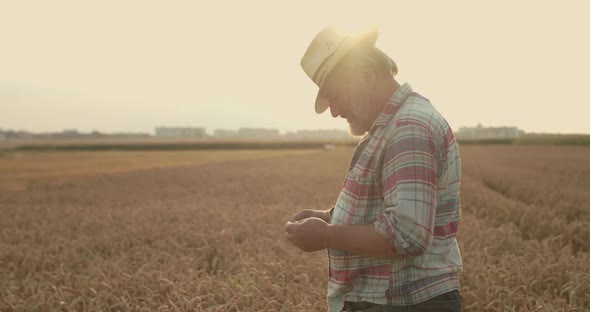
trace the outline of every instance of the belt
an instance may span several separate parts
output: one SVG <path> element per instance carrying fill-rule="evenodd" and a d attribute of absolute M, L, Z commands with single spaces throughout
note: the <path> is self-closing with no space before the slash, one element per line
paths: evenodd
<path fill-rule="evenodd" d="M 362 301 L 364 302 L 350 302 L 346 301 L 344 304 L 344 308 L 343 311 L 360 311 L 368 309 L 373 307 L 380 306 L 379 304 L 368 302 Z"/>
<path fill-rule="evenodd" d="M 399 309 L 400 311 L 405 308 L 402 306 L 393 306 L 383 305 L 365 301 L 361 302 L 354 302 L 344 301 L 344 309 L 341 311 L 364 311 L 371 308 L 376 307 L 386 307 L 387 311 L 395 311 Z M 455 290 L 448 292 L 430 299 L 425 302 L 437 300 L 449 300 L 451 301 L 456 300 L 460 300 L 460 294 L 458 290 Z"/>

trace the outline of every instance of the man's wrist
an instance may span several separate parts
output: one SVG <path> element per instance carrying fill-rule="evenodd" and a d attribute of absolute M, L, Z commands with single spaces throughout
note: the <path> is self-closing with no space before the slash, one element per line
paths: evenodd
<path fill-rule="evenodd" d="M 327 220 L 328 224 L 331 219 L 333 212 L 335 208 L 336 207 L 333 207 L 328 210 L 326 210 Z"/>
<path fill-rule="evenodd" d="M 333 225 L 328 223 L 325 229 L 324 234 L 324 240 L 326 249 L 331 248 L 332 248 L 333 244 L 333 235 L 334 229 L 335 229 Z"/>

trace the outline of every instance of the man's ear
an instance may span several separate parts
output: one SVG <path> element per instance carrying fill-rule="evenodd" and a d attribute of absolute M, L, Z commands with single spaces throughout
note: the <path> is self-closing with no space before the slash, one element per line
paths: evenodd
<path fill-rule="evenodd" d="M 364 66 L 362 69 L 362 80 L 365 86 L 365 87 L 370 86 L 375 84 L 376 80 L 376 76 L 374 71 L 368 66 Z"/>

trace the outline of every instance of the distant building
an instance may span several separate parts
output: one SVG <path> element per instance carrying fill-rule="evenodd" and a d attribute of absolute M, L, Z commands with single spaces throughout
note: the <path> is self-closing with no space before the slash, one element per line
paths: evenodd
<path fill-rule="evenodd" d="M 157 127 L 155 131 L 156 137 L 205 137 L 206 133 L 205 128 L 191 128 L 169 127 Z"/>
<path fill-rule="evenodd" d="M 108 135 L 108 136 L 113 137 L 123 137 L 127 138 L 144 137 L 149 137 L 151 136 L 147 133 L 143 133 L 125 132 L 116 132 Z M 104 136 L 104 134 L 95 134 L 94 132 L 88 135 L 89 136 Z"/>
<path fill-rule="evenodd" d="M 25 131 L 4 130 L 0 130 L 0 140 L 13 139 L 29 139 L 33 138 L 33 134 L 29 132 Z"/>
<path fill-rule="evenodd" d="M 255 128 L 254 128 L 240 128 L 237 133 L 238 136 L 244 138 L 268 138 L 279 137 L 280 133 L 278 129 Z"/>
<path fill-rule="evenodd" d="M 65 129 L 61 132 L 64 134 L 71 135 L 77 135 L 78 133 L 79 132 L 75 129 Z"/>
<path fill-rule="evenodd" d="M 213 136 L 222 138 L 225 137 L 236 137 L 237 135 L 237 131 L 235 130 L 219 129 L 215 129 L 213 133 Z"/>
<path fill-rule="evenodd" d="M 80 133 L 75 129 L 64 129 L 60 134 L 59 132 L 59 137 L 72 138 L 79 137 L 83 135 Z"/>
<path fill-rule="evenodd" d="M 457 139 L 464 140 L 475 140 L 498 139 L 512 139 L 517 138 L 524 135 L 524 131 L 521 130 L 516 127 L 484 127 L 480 124 L 476 127 L 461 127 L 456 134 Z"/>
<path fill-rule="evenodd" d="M 299 130 L 294 133 L 290 133 L 289 136 L 298 138 L 309 139 L 350 139 L 351 135 L 348 131 L 344 130 L 332 129 L 321 129 L 317 130 Z"/>

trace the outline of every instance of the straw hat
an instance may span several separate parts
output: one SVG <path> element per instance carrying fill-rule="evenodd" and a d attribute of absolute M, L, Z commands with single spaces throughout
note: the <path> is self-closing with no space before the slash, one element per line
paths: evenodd
<path fill-rule="evenodd" d="M 301 65 L 304 71 L 319 88 L 315 103 L 315 110 L 319 115 L 329 107 L 329 100 L 321 96 L 321 90 L 326 78 L 331 71 L 345 55 L 355 47 L 361 44 L 369 44 L 374 46 L 378 36 L 378 31 L 376 27 L 372 27 L 364 31 L 352 33 L 343 34 L 333 27 L 329 27 L 320 31 L 311 42 L 301 60 Z"/>

